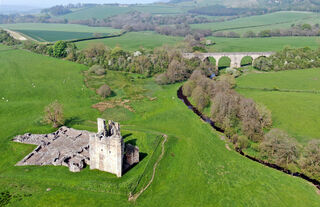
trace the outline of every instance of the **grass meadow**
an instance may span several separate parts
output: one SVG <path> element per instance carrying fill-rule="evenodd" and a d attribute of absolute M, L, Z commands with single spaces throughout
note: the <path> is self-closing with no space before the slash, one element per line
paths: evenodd
<path fill-rule="evenodd" d="M 319 130 L 320 119 L 318 115 L 320 112 L 320 81 L 320 69 L 309 69 L 307 70 L 301 70 L 261 73 L 255 73 L 244 75 L 237 79 L 237 91 L 245 96 L 253 99 L 265 105 L 272 111 L 272 115 L 275 128 L 283 129 L 296 138 L 299 142 L 304 143 L 312 139 L 320 139 L 320 128 Z M 300 91 L 300 92 L 265 91 L 264 88 L 269 89 L 274 89 Z M 312 93 L 312 91 L 316 92 L 318 93 Z"/>
<path fill-rule="evenodd" d="M 174 6 L 173 5 L 155 4 L 148 4 L 144 5 L 134 5 L 119 7 L 120 6 L 105 5 L 101 5 L 93 7 L 86 8 L 80 9 L 68 14 L 61 16 L 60 18 L 71 20 L 79 20 L 96 18 L 97 19 L 102 19 L 121 14 L 127 13 L 131 11 L 137 11 L 149 13 L 154 14 L 179 14 L 183 12 L 184 10 L 183 8 Z"/>
<path fill-rule="evenodd" d="M 230 21 L 220 22 L 201 24 L 197 24 L 191 25 L 192 28 L 197 29 L 210 29 L 213 31 L 233 31 L 242 34 L 246 31 L 252 30 L 253 31 L 260 31 L 266 29 L 277 29 L 290 28 L 291 24 L 308 23 L 315 24 L 319 22 L 320 16 L 319 14 L 310 12 L 288 11 L 280 11 L 282 12 L 269 13 L 269 14 L 253 16 L 246 17 L 235 19 Z"/>
<path fill-rule="evenodd" d="M 11 200 L 10 206 L 101 206 L 105 205 L 132 206 L 127 200 L 129 189 L 136 185 L 138 179 L 143 175 L 139 187 L 149 179 L 152 168 L 149 164 L 156 160 L 159 150 L 155 147 L 159 140 L 159 135 L 165 133 L 169 138 L 165 146 L 166 152 L 157 170 L 155 179 L 149 189 L 136 201 L 135 206 L 202 206 L 320 206 L 320 199 L 314 186 L 298 178 L 294 178 L 246 159 L 235 152 L 226 150 L 224 143 L 208 124 L 204 123 L 177 98 L 176 91 L 180 85 L 157 86 L 152 79 L 144 79 L 136 75 L 108 71 L 104 77 L 84 77 L 86 67 L 78 64 L 43 56 L 20 50 L 3 50 L 0 46 L 0 85 L 2 89 L 0 93 L 0 168 L 0 192 L 7 190 L 18 196 Z M 134 141 L 147 156 L 135 167 L 119 179 L 108 173 L 96 171 L 90 171 L 88 167 L 79 173 L 72 173 L 65 167 L 41 166 L 31 166 L 15 167 L 14 165 L 36 147 L 34 146 L 10 142 L 13 136 L 27 132 L 38 133 L 46 133 L 55 131 L 41 122 L 44 107 L 55 99 L 63 103 L 68 126 L 80 129 L 96 130 L 95 118 L 100 117 L 121 121 L 123 135 L 127 135 L 126 141 Z M 101 113 L 91 107 L 94 103 L 119 99 L 129 99 L 134 112 L 121 108 L 109 109 Z M 93 89 L 103 83 L 108 83 L 115 93 L 113 97 L 103 100 L 96 96 Z M 152 102 L 148 97 L 156 97 Z M 89 87 L 85 87 L 85 80 Z M 47 188 L 53 189 L 47 192 Z"/>
<path fill-rule="evenodd" d="M 154 32 L 131 32 L 119 37 L 111 38 L 107 39 L 93 40 L 88 41 L 80 42 L 76 44 L 79 49 L 83 49 L 89 46 L 90 44 L 95 43 L 102 43 L 111 48 L 118 46 L 124 49 L 133 51 L 137 50 L 142 47 L 146 49 L 151 50 L 157 47 L 159 47 L 163 45 L 173 45 L 183 40 L 183 38 L 181 37 L 177 37 L 161 35 Z"/>
<path fill-rule="evenodd" d="M 229 38 L 211 37 L 207 38 L 212 39 L 216 44 L 208 47 L 208 51 L 213 52 L 252 52 L 275 51 L 279 51 L 289 46 L 294 48 L 309 47 L 313 49 L 319 48 L 320 44 L 320 37 L 282 37 L 260 38 Z"/>

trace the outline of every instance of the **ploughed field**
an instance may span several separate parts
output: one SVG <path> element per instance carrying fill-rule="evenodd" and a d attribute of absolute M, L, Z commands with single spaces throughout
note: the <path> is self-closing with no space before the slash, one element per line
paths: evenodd
<path fill-rule="evenodd" d="M 152 184 L 136 202 L 135 206 L 286 206 L 320 206 L 320 199 L 315 187 L 301 179 L 292 177 L 244 158 L 237 153 L 226 149 L 225 142 L 221 140 L 217 132 L 213 131 L 209 125 L 203 122 L 177 98 L 177 90 L 181 84 L 159 86 L 151 79 L 144 79 L 137 75 L 110 71 L 102 78 L 86 74 L 87 67 L 69 62 L 35 54 L 21 50 L 15 50 L 0 46 L 0 127 L 0 192 L 8 191 L 14 196 L 10 202 L 12 206 L 101 206 L 105 205 L 122 206 L 131 206 L 128 197 L 129 192 L 135 188 L 139 190 L 148 182 L 151 176 L 153 164 L 160 154 L 160 149 L 156 147 L 162 133 L 168 134 L 168 141 L 165 145 L 165 154 L 158 167 Z M 16 135 L 28 132 L 37 133 L 46 133 L 55 131 L 41 122 L 44 107 L 56 99 L 63 104 L 67 126 L 94 131 L 96 130 L 95 122 L 97 117 L 120 121 L 126 141 L 135 142 L 144 154 L 144 160 L 119 179 L 108 173 L 86 169 L 79 173 L 73 174 L 65 167 L 43 166 L 32 166 L 14 167 L 16 163 L 33 150 L 35 146 L 14 143 L 10 140 Z M 128 99 L 130 108 L 119 106 L 100 112 L 91 106 L 99 102 L 112 102 L 112 101 Z M 115 91 L 110 99 L 101 99 L 93 91 L 102 83 L 106 83 Z"/>
<path fill-rule="evenodd" d="M 286 131 L 300 142 L 305 143 L 312 139 L 320 139 L 320 128 L 319 130 L 320 119 L 318 115 L 320 114 L 320 69 L 307 69 L 305 70 L 299 70 L 263 73 L 253 73 L 242 76 L 237 79 L 237 91 L 247 97 L 264 104 L 272 111 L 273 123 L 274 127 L 282 129 Z"/>

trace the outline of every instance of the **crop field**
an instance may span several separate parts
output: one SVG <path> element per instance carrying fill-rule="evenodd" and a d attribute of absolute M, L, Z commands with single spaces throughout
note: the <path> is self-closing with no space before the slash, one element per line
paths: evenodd
<path fill-rule="evenodd" d="M 106 35 L 112 33 L 116 33 L 121 31 L 116 29 L 105 27 L 90 27 L 82 25 L 70 24 L 53 24 L 31 23 L 22 23 L 18 24 L 4 24 L 0 25 L 1 27 L 19 32 L 28 36 L 38 41 L 44 42 L 48 42 L 60 40 L 66 40 L 82 38 L 87 38 L 92 37 L 96 34 Z"/>
<path fill-rule="evenodd" d="M 212 39 L 216 44 L 208 47 L 208 51 L 213 52 L 251 52 L 274 51 L 279 51 L 288 46 L 295 48 L 308 47 L 315 49 L 319 47 L 320 43 L 320 37 L 282 37 L 260 38 L 229 38 L 211 37 L 207 38 Z"/>
<path fill-rule="evenodd" d="M 132 74 L 108 71 L 103 78 L 92 77 L 88 79 L 84 74 L 87 67 L 80 65 L 19 50 L 0 51 L 0 85 L 1 89 L 0 95 L 0 117 L 0 192 L 7 191 L 15 195 L 10 204 L 14 206 L 100 206 L 106 204 L 121 206 L 133 206 L 128 201 L 128 191 L 136 182 L 138 177 L 146 170 L 139 187 L 146 182 L 152 169 L 147 163 L 155 160 L 160 152 L 154 148 L 160 134 L 167 134 L 169 138 L 165 146 L 165 154 L 156 172 L 156 177 L 151 185 L 136 202 L 136 206 L 171 206 L 245 206 L 320 206 L 320 199 L 314 186 L 298 178 L 294 178 L 246 159 L 235 152 L 225 149 L 225 143 L 208 124 L 204 123 L 175 96 L 179 85 L 159 86 L 151 79 L 142 79 Z M 53 129 L 41 122 L 44 107 L 56 99 L 64 105 L 65 117 L 69 127 L 96 131 L 95 121 L 97 117 L 108 118 L 121 121 L 123 135 L 127 135 L 126 141 L 135 140 L 141 151 L 148 155 L 139 164 L 119 179 L 110 174 L 86 169 L 79 173 L 72 173 L 65 167 L 41 166 L 29 166 L 17 167 L 13 165 L 35 148 L 32 146 L 10 142 L 13 136 L 27 132 L 38 133 L 52 133 Z M 126 109 L 109 109 L 101 113 L 91 107 L 95 103 L 121 98 L 129 99 L 134 112 L 130 112 Z M 90 89 L 95 87 L 101 83 L 106 82 L 115 90 L 115 96 L 105 100 L 98 98 L 94 91 L 85 87 L 84 78 Z M 153 101 L 146 97 L 156 97 Z M 136 99 L 139 94 L 144 97 Z M 47 192 L 47 188 L 53 189 Z M 136 91 L 131 88 L 136 87 Z"/>
<path fill-rule="evenodd" d="M 288 132 L 300 142 L 305 143 L 311 139 L 320 139 L 320 128 L 319 130 L 320 119 L 318 115 L 320 112 L 320 98 L 319 94 L 320 90 L 320 69 L 309 69 L 307 70 L 301 70 L 261 73 L 254 73 L 245 75 L 237 79 L 238 92 L 239 92 L 247 97 L 253 98 L 256 102 L 264 103 L 272 112 L 274 127 L 282 129 Z M 267 91 L 263 88 L 269 89 L 292 90 L 291 92 Z"/>
<path fill-rule="evenodd" d="M 159 47 L 165 44 L 170 45 L 176 44 L 177 43 L 183 40 L 183 38 L 181 37 L 177 37 L 161 35 L 154 32 L 131 32 L 119 37 L 107 39 L 93 40 L 81 42 L 77 43 L 78 48 L 82 49 L 88 47 L 90 44 L 95 43 L 102 43 L 111 48 L 116 47 L 114 46 L 119 46 L 124 49 L 133 51 L 138 49 L 142 47 L 146 49 L 152 49 L 156 47 Z"/>
<path fill-rule="evenodd" d="M 320 15 L 316 13 L 308 12 L 286 11 L 281 12 L 277 12 L 264 15 L 253 16 L 241 18 L 229 21 L 212 23 L 200 24 L 195 24 L 190 26 L 195 29 L 210 29 L 213 31 L 233 31 L 242 34 L 246 31 L 260 31 L 266 29 L 271 29 L 290 28 L 291 24 L 308 23 L 316 24 L 320 19 Z"/>

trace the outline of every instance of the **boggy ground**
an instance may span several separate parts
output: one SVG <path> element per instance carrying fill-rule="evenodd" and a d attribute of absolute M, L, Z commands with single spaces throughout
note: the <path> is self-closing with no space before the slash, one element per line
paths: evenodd
<path fill-rule="evenodd" d="M 18 196 L 10 201 L 9 206 L 133 206 L 128 200 L 129 192 L 141 177 L 137 190 L 148 183 L 152 174 L 153 164 L 161 153 L 161 148 L 155 148 L 159 142 L 160 135 L 167 134 L 169 139 L 165 145 L 165 154 L 159 164 L 152 184 L 136 201 L 135 206 L 284 206 L 320 206 L 320 198 L 314 186 L 298 178 L 294 178 L 243 158 L 235 152 L 227 150 L 224 143 L 208 124 L 203 122 L 175 96 L 180 85 L 158 86 L 150 79 L 135 79 L 127 87 L 139 85 L 145 89 L 140 91 L 147 97 L 130 102 L 133 112 L 119 106 L 101 113 L 90 106 L 101 101 L 93 92 L 84 86 L 82 71 L 87 67 L 19 50 L 0 50 L 0 81 L 1 93 L 0 98 L 5 97 L 0 102 L 0 178 L 0 192 L 7 191 Z M 32 146 L 10 142 L 13 136 L 27 132 L 38 133 L 51 133 L 55 130 L 41 124 L 43 108 L 55 99 L 59 100 L 64 106 L 68 127 L 96 131 L 95 119 L 100 116 L 118 121 L 117 116 L 120 120 L 126 141 L 135 142 L 146 155 L 142 161 L 120 179 L 110 174 L 86 169 L 76 174 L 70 172 L 64 167 L 35 167 L 25 166 L 15 168 L 14 164 L 35 148 Z M 131 98 L 126 92 L 117 88 L 115 98 Z M 130 77 L 117 73 L 123 83 Z M 112 89 L 116 84 L 121 85 L 114 80 L 110 85 Z M 152 102 L 148 97 L 157 97 Z"/>

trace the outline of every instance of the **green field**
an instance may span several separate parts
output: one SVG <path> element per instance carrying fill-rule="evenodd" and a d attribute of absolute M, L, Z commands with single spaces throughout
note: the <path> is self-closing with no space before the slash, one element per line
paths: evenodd
<path fill-rule="evenodd" d="M 147 4 L 145 5 L 135 5 L 119 7 L 120 6 L 102 5 L 92 7 L 80 9 L 68 14 L 58 17 L 61 18 L 71 20 L 79 20 L 96 18 L 97 19 L 102 19 L 117 15 L 126 13 L 132 11 L 137 11 L 154 14 L 178 14 L 183 12 L 183 9 L 179 7 L 179 8 L 173 5 L 157 4 Z"/>
<path fill-rule="evenodd" d="M 302 143 L 305 143 L 311 139 L 320 139 L 320 119 L 318 115 L 320 112 L 320 98 L 319 94 L 312 93 L 312 91 L 320 92 L 320 69 L 309 69 L 307 70 L 284 71 L 280 72 L 256 73 L 245 75 L 237 79 L 238 92 L 239 92 L 247 97 L 253 98 L 256 102 L 264 103 L 272 112 L 273 119 L 275 128 L 280 128 L 288 132 Z M 278 88 L 283 91 L 287 89 L 296 91 L 297 90 L 303 92 L 290 92 L 264 91 L 263 88 L 270 89 Z"/>
<path fill-rule="evenodd" d="M 288 46 L 295 48 L 305 47 L 309 47 L 315 49 L 319 47 L 320 43 L 320 37 L 282 37 L 260 38 L 229 38 L 211 37 L 207 38 L 213 40 L 217 44 L 212 46 L 208 47 L 208 51 L 215 52 L 251 52 L 274 51 L 279 51 Z"/>
<path fill-rule="evenodd" d="M 116 29 L 105 27 L 90 27 L 82 25 L 70 24 L 54 24 L 32 23 L 20 23 L 18 24 L 0 24 L 0 27 L 16 31 L 26 35 L 38 41 L 49 41 L 66 40 L 82 38 L 86 38 L 93 37 L 95 33 L 101 34 L 103 35 L 120 32 L 121 31 Z"/>
<path fill-rule="evenodd" d="M 111 48 L 116 47 L 114 46 L 119 46 L 124 49 L 133 51 L 137 50 L 141 47 L 145 48 L 146 49 L 152 49 L 156 47 L 159 47 L 165 44 L 170 45 L 176 44 L 177 43 L 183 40 L 183 38 L 181 37 L 177 37 L 161 35 L 154 32 L 131 32 L 119 37 L 107 39 L 95 40 L 86 41 L 77 43 L 78 48 L 83 49 L 89 46 L 90 44 L 95 43 L 102 43 Z"/>
<path fill-rule="evenodd" d="M 155 161 L 152 152 L 158 134 L 165 133 L 170 137 L 165 145 L 165 155 L 158 168 L 154 181 L 136 202 L 135 206 L 277 206 L 320 206 L 320 199 L 315 187 L 301 179 L 295 178 L 253 162 L 225 148 L 225 143 L 209 125 L 203 122 L 175 96 L 179 85 L 157 86 L 152 79 L 142 79 L 132 74 L 109 72 L 99 81 L 106 82 L 117 92 L 113 99 L 126 97 L 130 99 L 134 97 L 133 85 L 142 89 L 139 93 L 158 99 L 151 101 L 146 98 L 131 101 L 130 105 L 134 108 L 135 112 L 121 112 L 121 110 L 110 109 L 101 114 L 91 108 L 92 104 L 101 101 L 93 92 L 84 86 L 82 71 L 88 69 L 84 66 L 31 53 L 23 50 L 0 51 L 0 85 L 1 89 L 0 96 L 5 98 L 0 100 L 0 192 L 7 190 L 17 195 L 11 202 L 11 206 L 133 206 L 127 201 L 129 188 L 133 185 L 146 166 L 146 173 L 142 180 L 144 184 L 151 170 L 147 162 Z M 119 179 L 110 174 L 86 169 L 78 174 L 70 173 L 67 167 L 37 166 L 16 167 L 13 165 L 34 149 L 34 146 L 14 143 L 10 141 L 14 135 L 30 132 L 35 133 L 46 133 L 54 130 L 40 123 L 44 106 L 54 100 L 58 100 L 63 103 L 66 119 L 77 120 L 69 122 L 69 126 L 81 129 L 96 130 L 95 121 L 97 117 L 120 119 L 117 115 L 122 114 L 121 122 L 123 135 L 133 133 L 126 139 L 135 139 L 141 151 L 148 154 L 146 158 L 129 172 Z M 89 80 L 91 88 L 98 80 Z M 45 190 L 51 188 L 50 193 Z M 156 149 L 155 156 L 159 153 Z"/>
<path fill-rule="evenodd" d="M 290 28 L 292 24 L 307 23 L 317 24 L 320 20 L 320 15 L 316 13 L 307 12 L 289 11 L 283 11 L 281 12 L 269 13 L 269 14 L 239 18 L 234 20 L 222 22 L 211 23 L 201 24 L 197 24 L 191 25 L 192 28 L 197 29 L 210 29 L 213 31 L 233 31 L 242 34 L 247 31 L 253 31 L 258 32 L 267 29 L 279 29 Z"/>

